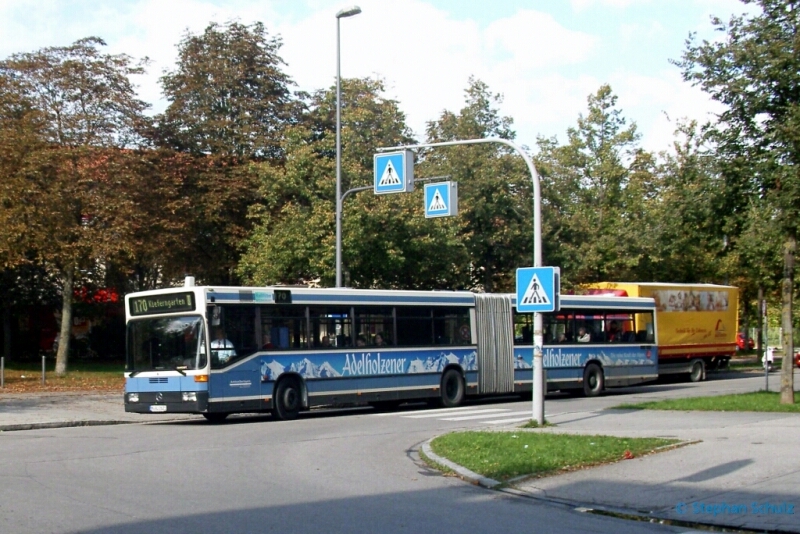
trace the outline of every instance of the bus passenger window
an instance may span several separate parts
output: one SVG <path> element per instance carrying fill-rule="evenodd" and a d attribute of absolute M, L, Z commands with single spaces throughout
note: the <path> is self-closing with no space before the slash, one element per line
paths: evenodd
<path fill-rule="evenodd" d="M 523 343 L 532 343 L 533 339 L 533 337 L 532 328 L 528 325 L 526 325 L 522 327 L 522 339 L 521 339 Z"/>

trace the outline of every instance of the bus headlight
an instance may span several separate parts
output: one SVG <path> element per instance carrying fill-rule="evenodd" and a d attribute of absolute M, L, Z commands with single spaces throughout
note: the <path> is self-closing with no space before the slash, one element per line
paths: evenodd
<path fill-rule="evenodd" d="M 182 400 L 185 402 L 196 402 L 197 400 L 197 393 L 195 392 L 183 392 L 182 395 Z"/>
<path fill-rule="evenodd" d="M 137 393 L 129 393 L 128 396 L 128 402 L 133 403 L 138 403 L 139 401 L 139 394 Z"/>

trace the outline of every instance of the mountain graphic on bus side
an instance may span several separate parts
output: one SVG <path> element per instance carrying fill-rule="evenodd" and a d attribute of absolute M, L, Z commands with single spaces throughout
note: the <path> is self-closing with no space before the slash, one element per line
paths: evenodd
<path fill-rule="evenodd" d="M 269 381 L 274 380 L 284 372 L 295 372 L 306 378 L 323 378 L 340 377 L 341 373 L 336 370 L 328 361 L 324 362 L 320 365 L 317 365 L 306 358 L 298 362 L 294 362 L 287 366 L 273 359 L 270 363 L 265 360 L 261 360 L 261 369 L 262 381 Z"/>
<path fill-rule="evenodd" d="M 338 370 L 328 361 L 317 364 L 307 358 L 286 364 L 280 362 L 273 358 L 270 362 L 265 359 L 260 360 L 261 381 L 274 381 L 282 374 L 286 372 L 294 372 L 307 379 L 320 378 L 332 378 L 344 376 L 343 371 Z M 477 370 L 477 352 L 473 351 L 461 357 L 452 352 L 448 353 L 441 352 L 438 356 L 429 355 L 426 359 L 417 358 L 410 361 L 407 368 L 400 372 L 405 374 L 441 372 L 449 365 L 453 364 L 460 365 L 464 371 Z M 352 369 L 346 369 L 348 375 L 352 373 Z M 362 371 L 356 374 L 373 374 Z M 365 353 L 367 358 L 371 358 L 371 354 Z M 383 359 L 384 363 L 393 361 Z M 380 359 L 380 353 L 376 356 Z M 400 363 L 404 360 L 396 360 Z M 357 356 L 352 354 L 353 359 Z"/>
<path fill-rule="evenodd" d="M 272 362 L 267 363 L 265 359 L 261 361 L 261 369 L 262 381 L 275 380 L 278 376 L 286 371 L 286 367 L 282 364 L 273 359 Z"/>
<path fill-rule="evenodd" d="M 533 367 L 529 363 L 525 361 L 522 355 L 517 355 L 514 360 L 514 368 L 517 369 L 530 369 Z"/>
<path fill-rule="evenodd" d="M 476 352 L 473 352 L 460 358 L 452 352 L 448 354 L 442 353 L 437 357 L 430 356 L 424 361 L 418 358 L 411 361 L 409 366 L 408 373 L 442 372 L 447 365 L 454 364 L 460 365 L 465 370 L 474 370 L 476 361 Z"/>
<path fill-rule="evenodd" d="M 292 363 L 289 368 L 290 371 L 295 372 L 306 378 L 328 378 L 341 376 L 341 374 L 333 368 L 329 362 L 325 361 L 321 365 L 317 365 L 305 358 L 298 363 Z"/>

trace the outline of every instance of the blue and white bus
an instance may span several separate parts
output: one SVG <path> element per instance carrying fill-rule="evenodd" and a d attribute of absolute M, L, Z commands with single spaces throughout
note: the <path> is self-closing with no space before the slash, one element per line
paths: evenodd
<path fill-rule="evenodd" d="M 365 404 L 387 407 L 414 400 L 436 400 L 448 408 L 460 405 L 466 396 L 530 392 L 532 388 L 532 315 L 515 313 L 515 296 L 452 291 L 359 290 L 282 287 L 197 287 L 190 276 L 183 287 L 132 293 L 125 297 L 127 330 L 125 411 L 143 413 L 198 413 L 213 421 L 223 421 L 229 414 L 271 412 L 279 419 L 294 419 L 302 411 L 318 406 Z M 636 384 L 658 378 L 655 304 L 653 299 L 563 295 L 559 312 L 544 315 L 544 366 L 548 390 L 574 390 L 590 396 L 599 394 L 607 387 Z"/>

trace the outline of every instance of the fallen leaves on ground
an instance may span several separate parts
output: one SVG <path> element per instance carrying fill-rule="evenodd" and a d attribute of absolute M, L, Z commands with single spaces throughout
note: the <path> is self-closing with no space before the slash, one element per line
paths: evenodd
<path fill-rule="evenodd" d="M 37 373 L 29 371 L 5 370 L 3 387 L 0 391 L 0 396 L 4 393 L 69 392 L 79 392 L 84 391 L 88 393 L 106 392 L 113 393 L 122 393 L 124 389 L 124 379 L 122 371 L 117 375 L 113 373 L 103 372 L 69 372 L 63 376 L 58 376 L 52 372 L 46 372 L 44 384 L 42 382 L 41 372 Z"/>

